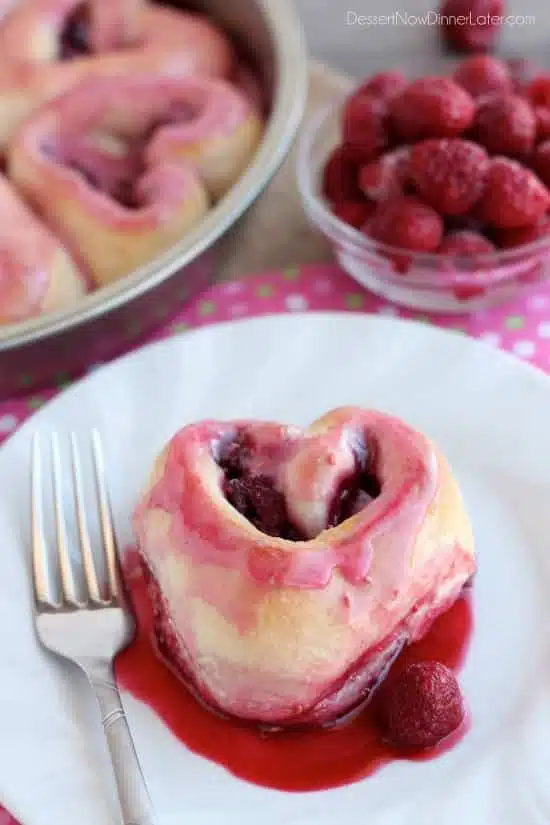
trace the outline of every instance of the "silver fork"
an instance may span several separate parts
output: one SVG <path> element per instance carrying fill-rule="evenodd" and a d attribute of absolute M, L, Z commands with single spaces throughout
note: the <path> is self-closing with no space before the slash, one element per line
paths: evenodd
<path fill-rule="evenodd" d="M 113 659 L 132 639 L 135 627 L 133 619 L 123 604 L 116 544 L 108 497 L 100 439 L 95 430 L 91 436 L 91 447 L 96 504 L 101 536 L 101 549 L 106 571 L 103 593 L 99 583 L 84 501 L 81 462 L 76 436 L 71 435 L 72 482 L 85 588 L 84 598 L 79 598 L 74 570 L 71 562 L 62 493 L 62 466 L 58 437 L 54 434 L 51 439 L 51 457 L 56 547 L 55 574 L 59 581 L 60 598 L 53 598 L 50 583 L 53 563 L 49 561 L 45 536 L 42 479 L 42 457 L 38 433 L 33 437 L 31 485 L 32 513 L 32 562 L 36 628 L 40 640 L 47 649 L 79 666 L 86 676 L 97 698 L 116 782 L 123 825 L 154 825 L 152 806 L 114 677 Z"/>

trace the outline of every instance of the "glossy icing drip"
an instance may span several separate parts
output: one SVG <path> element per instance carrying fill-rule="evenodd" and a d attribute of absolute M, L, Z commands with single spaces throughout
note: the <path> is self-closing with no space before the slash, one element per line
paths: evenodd
<path fill-rule="evenodd" d="M 229 424 L 206 422 L 185 428 L 171 442 L 161 477 L 150 492 L 141 509 L 160 508 L 172 516 L 174 545 L 196 559 L 244 570 L 258 583 L 281 586 L 324 588 L 337 567 L 348 582 L 357 585 L 367 581 L 372 559 L 372 542 L 376 541 L 388 557 L 387 574 L 395 588 L 406 571 L 412 544 L 435 492 L 437 481 L 435 460 L 429 442 L 397 423 L 375 413 L 356 412 L 351 420 L 345 412 L 324 432 L 304 435 L 298 428 L 254 422 L 236 422 Z M 283 493 L 294 524 L 312 539 L 308 542 L 289 542 L 264 535 L 253 529 L 241 518 L 230 517 L 221 489 L 221 473 L 214 459 L 221 445 L 234 437 L 239 430 L 253 435 L 254 450 L 248 462 L 255 470 L 271 476 Z M 353 471 L 357 446 L 369 441 L 377 446 L 377 473 L 381 487 L 381 494 L 343 525 L 326 529 L 334 496 L 343 479 Z"/>

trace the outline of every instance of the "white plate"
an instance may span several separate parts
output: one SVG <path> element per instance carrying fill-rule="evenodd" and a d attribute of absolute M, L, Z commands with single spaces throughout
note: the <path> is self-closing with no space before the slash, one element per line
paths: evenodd
<path fill-rule="evenodd" d="M 40 651 L 33 634 L 28 586 L 28 458 L 33 429 L 83 432 L 96 425 L 104 436 L 114 505 L 122 541 L 130 540 L 127 517 L 156 452 L 177 427 L 196 418 L 250 416 L 306 424 L 329 408 L 343 404 L 369 405 L 398 414 L 439 441 L 458 473 L 473 518 L 481 564 L 475 588 L 476 629 L 462 681 L 473 716 L 473 729 L 453 751 L 428 763 L 394 763 L 364 781 L 337 790 L 299 795 L 270 791 L 239 781 L 216 765 L 190 754 L 147 707 L 124 696 L 161 825 L 331 825 L 337 820 L 352 825 L 465 825 L 537 825 L 550 822 L 550 551 L 550 380 L 543 374 L 481 344 L 451 333 L 412 323 L 347 314 L 306 315 L 282 316 L 216 326 L 148 347 L 92 375 L 39 412 L 0 450 L 0 722 L 0 799 L 27 825 L 107 825 L 118 820 L 100 768 L 104 764 L 94 707 L 79 677 Z"/>

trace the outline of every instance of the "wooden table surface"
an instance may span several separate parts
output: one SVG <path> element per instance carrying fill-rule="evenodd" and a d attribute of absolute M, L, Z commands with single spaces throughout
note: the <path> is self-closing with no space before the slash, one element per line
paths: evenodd
<path fill-rule="evenodd" d="M 232 280 L 273 268 L 279 268 L 289 265 L 332 260 L 331 250 L 318 231 L 310 227 L 303 210 L 296 182 L 296 162 L 297 140 L 276 176 L 260 198 L 247 214 L 246 218 L 225 243 L 222 254 L 225 259 L 220 272 L 219 280 L 224 281 Z M 333 95 L 350 85 L 349 78 L 331 71 L 322 64 L 313 63 L 311 67 L 308 102 L 303 125 L 316 109 L 330 102 Z"/>

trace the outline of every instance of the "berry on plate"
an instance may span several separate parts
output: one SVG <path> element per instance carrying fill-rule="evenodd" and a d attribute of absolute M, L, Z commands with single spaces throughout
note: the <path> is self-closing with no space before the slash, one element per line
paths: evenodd
<path fill-rule="evenodd" d="M 475 143 L 458 138 L 453 139 L 427 140 L 415 145 L 411 150 L 408 168 L 408 175 L 418 194 L 442 215 L 459 215 L 467 213 L 475 204 L 482 195 L 490 162 L 486 151 Z"/>
<path fill-rule="evenodd" d="M 412 82 L 390 102 L 390 123 L 397 136 L 405 141 L 413 141 L 431 137 L 457 137 L 472 125 L 475 113 L 475 104 L 472 96 L 450 78 L 436 76 L 422 78 Z"/>
<path fill-rule="evenodd" d="M 486 188 L 476 211 L 482 219 L 497 229 L 508 229 L 534 225 L 547 210 L 550 204 L 550 195 L 545 185 L 533 172 L 514 160 L 498 157 L 492 160 L 487 176 Z"/>
<path fill-rule="evenodd" d="M 417 749 L 421 750 L 434 747 L 460 727 L 465 717 L 465 707 L 460 688 L 452 671 L 442 664 L 437 662 L 427 661 L 410 664 L 381 688 L 377 708 L 377 716 L 382 734 L 392 745 L 408 749 Z"/>
<path fill-rule="evenodd" d="M 443 235 L 443 222 L 439 215 L 428 205 L 413 196 L 400 195 L 389 199 L 380 203 L 373 215 L 364 227 L 364 232 L 375 240 L 392 247 L 425 252 L 435 252 L 439 246 Z"/>

